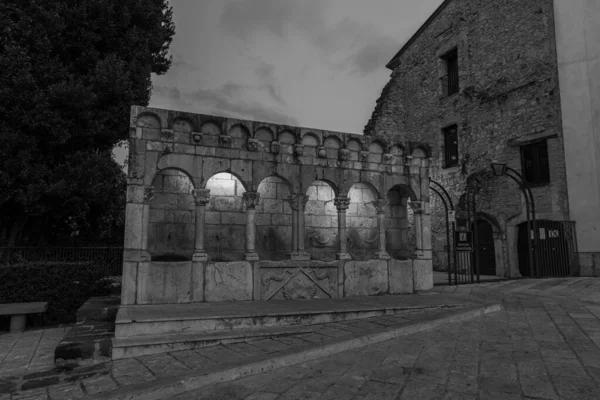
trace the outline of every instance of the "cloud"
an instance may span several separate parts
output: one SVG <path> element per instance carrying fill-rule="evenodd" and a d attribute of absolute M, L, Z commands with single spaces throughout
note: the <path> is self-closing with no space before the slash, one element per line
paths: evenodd
<path fill-rule="evenodd" d="M 153 86 L 152 99 L 155 104 L 157 99 L 166 99 L 170 103 L 174 103 L 178 106 L 209 114 L 229 116 L 237 118 L 276 123 L 295 126 L 299 125 L 299 121 L 283 112 L 277 107 L 270 107 L 254 99 L 256 92 L 260 87 L 232 82 L 228 82 L 214 89 L 202 89 L 191 92 L 182 92 L 178 88 L 159 85 Z M 243 98 L 252 98 L 249 101 Z M 199 106 L 202 111 L 198 110 Z"/>
<path fill-rule="evenodd" d="M 285 41 L 292 34 L 299 35 L 315 46 L 320 52 L 323 59 L 335 69 L 346 69 L 353 73 L 364 75 L 385 67 L 386 63 L 390 60 L 401 45 L 398 41 L 381 33 L 375 25 L 362 23 L 347 17 L 333 24 L 324 18 L 327 2 L 320 0 L 285 1 L 277 0 L 243 0 L 226 3 L 220 22 L 223 29 L 244 41 L 252 40 L 258 33 L 266 33 Z M 269 75 L 269 68 L 263 68 L 258 73 Z M 343 61 L 339 62 L 341 56 Z"/>
<path fill-rule="evenodd" d="M 345 61 L 349 67 L 351 72 L 365 75 L 384 67 L 398 50 L 399 48 L 399 43 L 394 39 L 387 37 L 382 37 L 377 40 L 373 40 L 364 44 L 356 51 L 351 54 Z"/>
<path fill-rule="evenodd" d="M 255 73 L 259 80 L 261 89 L 265 90 L 271 98 L 281 105 L 285 105 L 285 102 L 281 94 L 281 90 L 276 78 L 275 73 L 275 66 L 271 64 L 261 61 L 259 66 L 255 68 Z"/>
<path fill-rule="evenodd" d="M 241 1 L 231 1 L 226 4 L 220 21 L 221 26 L 227 31 L 244 40 L 254 36 L 258 32 L 263 31 L 281 37 L 285 37 L 289 28 L 295 28 L 307 32 L 324 25 L 322 13 L 325 6 L 322 0 L 285 1 L 279 0 L 243 0 Z"/>
<path fill-rule="evenodd" d="M 248 119 L 290 125 L 299 125 L 298 120 L 280 111 L 274 107 L 269 107 L 257 101 L 246 101 L 242 99 L 240 95 L 247 89 L 242 85 L 231 83 L 227 83 L 215 89 L 200 89 L 189 94 L 189 98 L 195 102 L 210 108 L 214 114 L 229 114 L 238 118 Z"/>

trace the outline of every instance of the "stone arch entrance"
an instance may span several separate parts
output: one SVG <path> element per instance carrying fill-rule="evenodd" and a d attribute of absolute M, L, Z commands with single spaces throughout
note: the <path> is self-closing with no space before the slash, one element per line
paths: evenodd
<path fill-rule="evenodd" d="M 496 275 L 496 255 L 495 248 L 493 227 L 487 220 L 480 218 L 476 219 L 477 227 L 477 242 L 478 246 L 476 250 L 479 262 L 480 274 L 483 275 Z"/>

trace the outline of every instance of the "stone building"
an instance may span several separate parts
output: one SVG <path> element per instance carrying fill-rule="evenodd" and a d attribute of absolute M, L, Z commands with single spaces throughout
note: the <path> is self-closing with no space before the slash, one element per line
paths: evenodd
<path fill-rule="evenodd" d="M 550 243 L 549 249 L 568 247 L 562 255 L 552 253 L 540 262 L 561 269 L 541 273 L 547 275 L 590 273 L 590 268 L 579 271 L 573 245 L 578 237 L 583 259 L 590 265 L 593 259 L 588 252 L 598 251 L 599 194 L 596 162 L 599 154 L 598 115 L 598 80 L 585 80 L 579 71 L 585 69 L 598 76 L 598 56 L 600 45 L 595 41 L 585 57 L 585 41 L 575 35 L 597 38 L 599 27 L 583 8 L 585 4 L 597 14 L 598 2 L 576 1 L 578 12 L 572 12 L 571 1 L 533 0 L 445 0 L 386 66 L 393 72 L 363 133 L 369 136 L 400 137 L 407 141 L 417 141 L 430 143 L 431 177 L 447 189 L 459 211 L 457 223 L 460 229 L 473 229 L 473 222 L 465 220 L 465 211 L 475 211 L 478 230 L 480 273 L 514 277 L 532 274 L 527 257 L 526 203 L 519 186 L 505 176 L 495 177 L 490 167 L 491 160 L 502 162 L 522 174 L 533 190 L 541 244 Z M 434 255 L 434 268 L 445 270 L 448 247 L 443 208 L 438 198 L 432 196 L 432 248 Z M 467 192 L 475 193 L 475 210 L 471 206 Z M 595 111 L 588 115 L 590 96 L 595 104 Z M 571 223 L 555 223 L 575 219 L 577 234 Z M 584 120 L 579 119 L 581 108 L 586 109 Z M 564 114 L 561 119 L 561 97 Z"/>
<path fill-rule="evenodd" d="M 562 125 L 568 189 L 569 212 L 572 220 L 576 221 L 579 256 L 579 260 L 583 275 L 600 276 L 600 105 L 600 39 L 600 1 L 575 0 L 563 1 L 555 0 L 554 5 L 554 15 L 556 31 L 557 55 L 562 116 Z"/>
<path fill-rule="evenodd" d="M 140 351 L 162 351 L 170 340 L 181 342 L 180 332 L 191 334 L 210 329 L 202 321 L 203 313 L 194 308 L 207 302 L 262 301 L 346 297 L 409 293 L 433 288 L 429 196 L 429 168 L 422 142 L 407 143 L 398 138 L 372 137 L 134 106 L 131 113 L 124 258 L 121 305 L 117 316 L 113 358 L 127 357 Z M 173 315 L 188 315 L 175 323 Z"/>

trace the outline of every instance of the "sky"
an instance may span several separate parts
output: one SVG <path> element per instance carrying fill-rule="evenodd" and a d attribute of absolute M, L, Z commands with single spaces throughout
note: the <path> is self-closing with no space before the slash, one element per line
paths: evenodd
<path fill-rule="evenodd" d="M 440 4 L 443 0 L 170 0 L 176 32 L 169 50 L 173 60 L 170 70 L 162 76 L 152 75 L 153 88 L 149 106 L 175 110 L 361 134 L 391 73 L 385 66 L 402 46 Z M 116 154 L 117 159 L 124 158 L 124 154 Z"/>

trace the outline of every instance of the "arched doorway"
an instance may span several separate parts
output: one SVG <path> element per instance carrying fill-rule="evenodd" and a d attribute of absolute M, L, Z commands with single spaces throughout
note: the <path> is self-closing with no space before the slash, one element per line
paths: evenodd
<path fill-rule="evenodd" d="M 480 275 L 496 275 L 496 264 L 494 240 L 493 233 L 493 229 L 490 223 L 483 219 L 477 219 L 477 242 L 478 246 L 476 250 L 478 255 Z"/>

